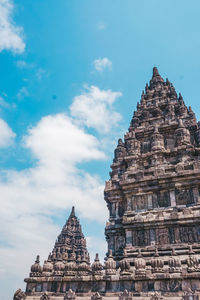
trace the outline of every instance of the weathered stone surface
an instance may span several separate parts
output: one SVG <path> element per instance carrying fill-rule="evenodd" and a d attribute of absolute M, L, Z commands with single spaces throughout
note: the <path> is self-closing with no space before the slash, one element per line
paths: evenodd
<path fill-rule="evenodd" d="M 26 294 L 20 289 L 18 289 L 15 293 L 13 299 L 14 300 L 25 300 L 26 298 Z"/>
<path fill-rule="evenodd" d="M 64 300 L 75 300 L 76 299 L 76 295 L 74 291 L 71 290 L 73 289 L 69 289 L 68 293 L 67 291 L 65 297 L 64 296 Z"/>
<path fill-rule="evenodd" d="M 41 295 L 40 300 L 49 300 L 50 298 L 47 292 L 45 292 Z"/>
<path fill-rule="evenodd" d="M 200 138 L 200 125 L 197 121 L 191 107 L 187 108 L 180 93 L 177 97 L 176 91 L 167 78 L 166 82 L 159 74 L 157 68 L 154 68 L 152 78 L 142 94 L 140 103 L 138 103 L 128 130 L 123 139 L 119 139 L 111 166 L 110 179 L 106 182 L 105 191 L 105 199 L 109 212 L 109 219 L 106 225 L 105 233 L 108 244 L 108 250 L 104 265 L 99 262 L 98 254 L 91 266 L 85 239 L 78 219 L 73 208 L 70 216 L 57 239 L 54 247 L 42 268 L 38 256 L 31 270 L 30 277 L 25 279 L 27 285 L 26 292 L 27 300 L 39 299 L 47 290 L 50 300 L 79 299 L 99 299 L 106 300 L 129 299 L 158 300 L 171 298 L 171 300 L 198 300 L 200 292 Z M 68 293 L 73 290 L 71 298 L 66 298 Z"/>

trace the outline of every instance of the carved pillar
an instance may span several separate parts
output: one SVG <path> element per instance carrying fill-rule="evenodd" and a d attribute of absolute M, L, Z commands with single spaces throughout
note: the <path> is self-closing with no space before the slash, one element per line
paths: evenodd
<path fill-rule="evenodd" d="M 127 201 L 127 211 L 131 211 L 132 210 L 131 199 L 132 198 L 128 198 Z"/>
<path fill-rule="evenodd" d="M 47 282 L 43 282 L 42 292 L 43 290 L 44 292 L 48 290 L 47 289 L 48 283 Z"/>
<path fill-rule="evenodd" d="M 198 187 L 193 187 L 193 191 L 194 203 L 200 203 L 200 200 Z"/>
<path fill-rule="evenodd" d="M 171 207 L 176 207 L 176 201 L 175 194 L 175 190 L 171 190 L 170 193 L 170 197 Z"/>
<path fill-rule="evenodd" d="M 148 209 L 152 209 L 153 208 L 152 199 L 152 194 L 148 194 L 147 198 L 148 196 Z"/>
<path fill-rule="evenodd" d="M 126 247 L 131 247 L 132 245 L 132 231 L 128 230 L 126 230 Z"/>
<path fill-rule="evenodd" d="M 116 218 L 118 218 L 119 217 L 118 210 L 119 205 L 117 201 L 116 203 L 116 209 L 115 214 L 116 212 Z"/>
<path fill-rule="evenodd" d="M 67 282 L 63 282 L 62 291 L 63 292 L 65 293 L 67 288 Z"/>
<path fill-rule="evenodd" d="M 180 243 L 181 241 L 180 240 L 180 236 L 179 229 L 180 228 L 176 227 L 174 229 L 175 243 Z"/>
<path fill-rule="evenodd" d="M 155 229 L 150 229 L 150 241 L 151 245 L 155 245 L 156 241 L 156 234 Z"/>

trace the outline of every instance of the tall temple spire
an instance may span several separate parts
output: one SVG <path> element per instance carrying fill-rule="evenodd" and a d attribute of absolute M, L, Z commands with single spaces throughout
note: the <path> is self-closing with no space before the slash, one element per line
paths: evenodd
<path fill-rule="evenodd" d="M 165 122 L 174 122 L 178 123 L 178 119 L 183 118 L 183 122 L 189 120 L 194 123 L 196 122 L 195 115 L 190 108 L 188 110 L 180 93 L 178 98 L 177 94 L 173 85 L 169 81 L 168 79 L 164 80 L 160 75 L 157 68 L 155 66 L 153 69 L 153 74 L 151 79 L 149 85 L 147 83 L 145 90 L 142 94 L 140 103 L 137 105 L 137 109 L 134 113 L 131 122 L 130 126 L 129 131 L 133 131 L 137 128 L 147 127 L 147 125 L 155 125 L 155 121 L 159 126 Z"/>

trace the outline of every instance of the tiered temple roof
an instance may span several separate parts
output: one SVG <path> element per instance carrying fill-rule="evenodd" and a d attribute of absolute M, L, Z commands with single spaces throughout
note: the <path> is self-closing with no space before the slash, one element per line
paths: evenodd
<path fill-rule="evenodd" d="M 90 260 L 89 258 L 89 254 L 86 247 L 86 240 L 82 232 L 81 226 L 79 221 L 75 214 L 75 209 L 73 206 L 72 209 L 71 213 L 55 243 L 55 245 L 51 255 L 51 259 L 53 260 L 59 258 L 60 256 L 65 258 L 66 259 L 71 256 L 74 255 L 77 257 L 84 257 L 84 259 L 87 259 L 88 264 Z"/>

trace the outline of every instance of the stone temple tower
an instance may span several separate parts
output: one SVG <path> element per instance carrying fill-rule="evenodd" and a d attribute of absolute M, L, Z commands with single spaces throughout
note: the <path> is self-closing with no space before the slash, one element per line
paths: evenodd
<path fill-rule="evenodd" d="M 108 243 L 108 249 L 112 250 L 114 257 L 118 262 L 122 259 L 124 249 L 130 260 L 135 257 L 138 251 L 144 255 L 146 261 L 155 255 L 166 258 L 163 261 L 164 265 L 170 257 L 172 253 L 176 253 L 176 257 L 183 259 L 184 255 L 194 251 L 197 255 L 200 251 L 200 173 L 200 129 L 191 107 L 187 108 L 181 95 L 177 96 L 175 89 L 168 79 L 164 81 L 158 72 L 157 68 L 153 68 L 153 76 L 149 85 L 147 84 L 145 90 L 142 94 L 141 101 L 137 106 L 137 111 L 135 111 L 128 131 L 125 135 L 124 140 L 119 139 L 110 173 L 110 179 L 106 184 L 105 197 L 110 213 L 110 220 L 106 227 L 106 236 Z"/>
<path fill-rule="evenodd" d="M 80 223 L 73 208 L 70 216 L 57 239 L 54 248 L 47 259 L 41 267 L 38 256 L 32 267 L 29 278 L 24 279 L 27 284 L 25 293 L 19 289 L 14 296 L 14 300 L 24 299 L 29 300 L 65 300 L 69 299 L 114 300 L 200 300 L 200 125 L 197 121 L 191 107 L 187 108 L 181 95 L 177 96 L 175 89 L 167 78 L 166 82 L 159 74 L 157 68 L 154 68 L 152 78 L 142 94 L 140 103 L 138 103 L 128 130 L 123 139 L 119 139 L 114 155 L 114 159 L 111 166 L 110 179 L 106 182 L 105 191 L 105 198 L 110 214 L 105 230 L 106 239 L 108 243 L 107 256 L 103 265 L 97 256 L 91 265 Z"/>

